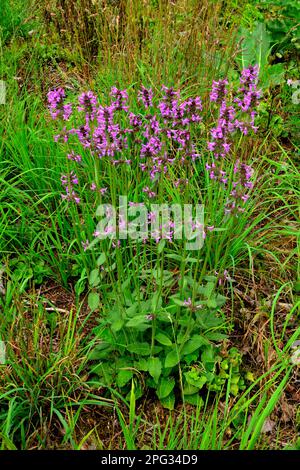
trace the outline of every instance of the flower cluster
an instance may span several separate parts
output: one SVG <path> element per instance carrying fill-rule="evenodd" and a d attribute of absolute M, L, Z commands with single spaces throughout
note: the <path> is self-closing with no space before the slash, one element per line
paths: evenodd
<path fill-rule="evenodd" d="M 143 103 L 145 108 L 147 109 L 153 106 L 153 92 L 151 88 L 149 89 L 148 89 L 143 86 L 142 85 L 141 89 L 138 94 L 138 100 L 142 102 Z"/>
<path fill-rule="evenodd" d="M 69 201 L 73 200 L 76 204 L 80 204 L 80 199 L 76 193 L 74 189 L 74 185 L 78 185 L 79 183 L 78 179 L 75 173 L 73 171 L 68 175 L 62 175 L 61 178 L 61 183 L 65 190 L 65 194 L 61 194 L 62 198 Z"/>
<path fill-rule="evenodd" d="M 254 124 L 254 120 L 257 113 L 256 110 L 261 93 L 257 90 L 258 66 L 256 65 L 243 70 L 240 79 L 241 86 L 230 101 L 227 85 L 229 85 L 227 80 L 214 81 L 210 95 L 210 101 L 219 104 L 219 114 L 217 125 L 211 129 L 211 138 L 207 145 L 208 150 L 212 152 L 213 156 L 213 161 L 206 164 L 206 170 L 208 171 L 210 179 L 218 181 L 226 186 L 229 182 L 229 177 L 224 169 L 225 166 L 223 161 L 230 152 L 233 144 L 232 135 L 238 130 L 245 135 L 248 134 L 250 128 L 256 132 L 257 128 Z M 234 214 L 243 211 L 243 204 L 249 199 L 249 191 L 253 186 L 250 180 L 252 175 L 252 169 L 245 164 L 237 160 L 234 167 L 234 175 L 232 183 L 232 190 L 230 194 L 231 199 L 227 201 L 225 209 L 226 214 L 232 213 Z"/>
<path fill-rule="evenodd" d="M 97 95 L 90 91 L 79 94 L 77 106 L 65 102 L 66 94 L 62 87 L 48 92 L 48 105 L 52 118 L 67 121 L 59 134 L 54 137 L 56 141 L 68 142 L 71 148 L 77 138 L 82 148 L 96 159 L 106 159 L 106 163 L 116 166 L 123 164 L 137 168 L 150 175 L 142 190 L 144 198 L 153 199 L 157 193 L 157 183 L 163 174 L 167 174 L 173 165 L 175 174 L 190 161 L 195 161 L 199 156 L 194 139 L 201 119 L 202 103 L 199 96 L 182 99 L 179 91 L 163 85 L 161 98 L 156 102 L 152 89 L 142 86 L 137 97 L 140 108 L 138 113 L 130 110 L 128 92 L 112 86 L 109 104 L 100 104 Z M 233 176 L 226 173 L 226 163 L 233 149 L 233 135 L 238 131 L 248 135 L 250 130 L 256 130 L 254 123 L 260 92 L 257 88 L 258 66 L 252 66 L 242 71 L 240 79 L 240 86 L 235 93 L 229 87 L 227 79 L 213 82 L 209 100 L 217 107 L 218 116 L 215 125 L 210 131 L 210 138 L 207 143 L 207 147 L 213 157 L 205 165 L 210 179 L 217 181 L 228 189 L 230 197 L 226 203 L 225 212 L 235 214 L 243 210 L 243 206 L 249 197 L 249 191 L 252 187 L 252 169 L 238 159 L 235 163 Z M 79 203 L 80 199 L 75 190 L 78 180 L 75 173 L 71 171 L 70 175 L 62 175 L 61 181 L 64 188 L 63 199 Z M 71 149 L 66 155 L 71 164 L 84 165 L 81 155 Z M 185 177 L 181 178 L 177 176 L 174 181 L 174 186 L 182 191 L 189 184 L 189 179 Z M 98 188 L 95 183 L 89 183 L 90 189 L 104 196 L 108 188 Z M 167 238 L 171 238 L 172 226 L 169 233 Z"/>
<path fill-rule="evenodd" d="M 227 89 L 226 87 L 228 84 L 227 78 L 223 80 L 217 81 L 213 81 L 212 88 L 212 90 L 210 94 L 210 101 L 218 103 L 222 103 L 225 98 L 227 94 Z"/>
<path fill-rule="evenodd" d="M 53 119 L 56 119 L 61 116 L 63 120 L 68 120 L 70 116 L 72 113 L 72 105 L 70 104 L 64 104 L 65 97 L 65 93 L 64 89 L 60 88 L 48 92 L 47 96 L 48 100 L 48 105 L 50 112 L 51 115 Z"/>
<path fill-rule="evenodd" d="M 87 126 L 89 121 L 93 121 L 95 117 L 97 110 L 97 98 L 94 94 L 93 92 L 89 91 L 88 92 L 82 93 L 79 97 L 78 99 L 80 106 L 78 106 L 78 111 L 83 112 L 84 112 L 86 116 L 86 120 Z"/>
<path fill-rule="evenodd" d="M 253 170 L 250 166 L 243 163 L 237 160 L 234 167 L 234 175 L 232 185 L 233 188 L 230 194 L 231 200 L 227 201 L 225 208 L 225 213 L 232 213 L 236 214 L 244 211 L 243 205 L 249 198 L 248 191 L 253 188 L 253 183 L 251 180 Z"/>
<path fill-rule="evenodd" d="M 255 65 L 243 70 L 241 76 L 240 80 L 241 86 L 238 91 L 238 96 L 234 97 L 234 101 L 241 110 L 246 113 L 250 116 L 250 122 L 244 121 L 237 122 L 237 127 L 246 135 L 250 127 L 256 132 L 257 128 L 254 124 L 254 120 L 257 113 L 255 109 L 257 107 L 259 98 L 261 97 L 261 91 L 257 89 L 257 85 L 258 75 L 259 70 L 257 65 Z"/>
<path fill-rule="evenodd" d="M 163 96 L 155 108 L 153 101 L 153 90 L 142 87 L 138 94 L 138 100 L 147 113 L 136 114 L 130 111 L 128 103 L 128 91 L 113 87 L 110 93 L 111 103 L 106 106 L 99 104 L 97 97 L 92 91 L 85 92 L 79 95 L 77 109 L 79 116 L 74 116 L 74 121 L 78 120 L 80 124 L 68 130 L 64 127 L 63 131 L 55 137 L 56 141 L 70 142 L 70 136 L 76 136 L 83 148 L 88 150 L 99 158 L 108 157 L 112 165 L 118 165 L 122 163 L 131 164 L 132 160 L 125 157 L 130 138 L 130 150 L 134 148 L 138 150 L 140 161 L 139 165 L 142 171 L 147 171 L 154 186 L 161 174 L 167 173 L 169 166 L 178 162 L 182 164 L 189 158 L 193 160 L 199 156 L 195 150 L 195 145 L 192 141 L 191 132 L 191 127 L 200 121 L 202 106 L 200 97 L 190 98 L 180 101 L 180 92 L 165 86 L 162 86 Z M 53 119 L 60 119 L 69 120 L 74 110 L 70 104 L 64 104 L 65 96 L 64 90 L 60 88 L 48 93 L 49 108 Z M 71 151 L 68 155 L 68 159 L 80 163 L 82 157 Z M 156 193 L 150 188 L 145 193 L 151 198 Z M 117 116 L 122 112 L 122 120 Z"/>

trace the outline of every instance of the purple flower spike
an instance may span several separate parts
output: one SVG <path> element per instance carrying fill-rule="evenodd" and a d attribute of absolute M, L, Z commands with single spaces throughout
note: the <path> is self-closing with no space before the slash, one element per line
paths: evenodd
<path fill-rule="evenodd" d="M 72 113 L 72 104 L 64 104 L 65 92 L 63 88 L 59 88 L 48 92 L 47 97 L 48 102 L 48 106 L 51 115 L 53 119 L 57 119 L 59 117 L 63 117 L 63 120 L 68 120 Z"/>
<path fill-rule="evenodd" d="M 221 103 L 224 99 L 227 93 L 227 89 L 226 87 L 228 84 L 227 78 L 223 80 L 217 81 L 213 81 L 212 88 L 212 90 L 210 94 L 210 99 L 212 102 Z"/>
<path fill-rule="evenodd" d="M 148 89 L 143 86 L 142 87 L 138 94 L 138 100 L 142 102 L 143 102 L 145 108 L 147 109 L 153 106 L 153 92 L 151 88 Z"/>

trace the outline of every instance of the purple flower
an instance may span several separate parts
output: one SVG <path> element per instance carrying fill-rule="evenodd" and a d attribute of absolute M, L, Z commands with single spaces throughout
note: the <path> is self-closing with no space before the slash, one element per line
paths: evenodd
<path fill-rule="evenodd" d="M 141 128 L 142 124 L 142 119 L 138 116 L 133 113 L 130 113 L 129 116 L 129 120 L 130 124 L 133 128 L 134 131 L 138 131 Z M 130 131 L 129 129 L 128 131 Z"/>
<path fill-rule="evenodd" d="M 67 158 L 70 160 L 72 160 L 76 162 L 80 162 L 82 159 L 83 158 L 79 155 L 75 155 L 74 151 L 70 151 L 72 152 L 69 154 L 67 154 Z"/>
<path fill-rule="evenodd" d="M 72 104 L 64 104 L 65 92 L 63 88 L 59 88 L 48 92 L 47 96 L 48 102 L 48 106 L 51 115 L 53 119 L 58 119 L 56 118 L 62 117 L 64 121 L 69 119 L 72 112 Z"/>
<path fill-rule="evenodd" d="M 183 301 L 185 302 L 183 302 L 185 306 L 189 308 L 192 307 L 192 301 L 190 297 L 186 300 Z"/>
<path fill-rule="evenodd" d="M 89 248 L 89 246 L 90 244 L 88 240 L 84 241 L 81 242 L 84 252 L 85 251 Z"/>
<path fill-rule="evenodd" d="M 127 112 L 129 108 L 127 105 L 128 98 L 128 94 L 126 90 L 121 90 L 115 87 L 111 88 L 110 96 L 116 99 L 112 103 L 111 107 L 117 111 L 119 111 L 123 110 Z"/>
<path fill-rule="evenodd" d="M 73 171 L 68 175 L 61 175 L 61 183 L 65 190 L 65 194 L 61 194 L 62 199 L 66 200 L 71 201 L 73 200 L 76 204 L 80 204 L 80 199 L 76 193 L 73 188 L 73 185 L 78 185 L 78 179 L 75 173 Z"/>
<path fill-rule="evenodd" d="M 227 94 L 227 89 L 226 87 L 228 84 L 227 78 L 223 80 L 217 81 L 213 81 L 212 88 L 212 90 L 210 94 L 210 100 L 213 102 L 221 103 L 224 99 Z"/>
<path fill-rule="evenodd" d="M 142 191 L 147 194 L 147 195 L 149 198 L 153 198 L 157 195 L 156 194 L 153 190 L 152 192 L 148 186 L 147 186 L 145 187 L 144 187 Z"/>
<path fill-rule="evenodd" d="M 138 94 L 138 100 L 142 102 L 143 102 L 145 108 L 147 109 L 153 106 L 153 92 L 151 88 L 148 89 L 143 86 L 142 87 Z"/>
<path fill-rule="evenodd" d="M 86 119 L 87 121 L 92 120 L 95 118 L 97 110 L 97 98 L 92 91 L 88 91 L 81 94 L 78 99 L 80 106 L 78 106 L 78 110 L 84 112 L 86 115 Z"/>

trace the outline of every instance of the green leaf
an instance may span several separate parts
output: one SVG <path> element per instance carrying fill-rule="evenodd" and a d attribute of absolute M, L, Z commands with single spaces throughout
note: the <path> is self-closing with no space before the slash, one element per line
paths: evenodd
<path fill-rule="evenodd" d="M 191 369 L 191 370 L 184 374 L 186 379 L 187 383 L 194 387 L 196 387 L 199 389 L 201 389 L 207 381 L 207 379 L 205 375 L 199 375 L 199 372 L 201 372 L 196 370 L 196 369 Z"/>
<path fill-rule="evenodd" d="M 104 264 L 107 258 L 106 259 L 106 255 L 105 253 L 101 253 L 101 254 L 97 259 L 97 266 L 100 266 Z"/>
<path fill-rule="evenodd" d="M 124 320 L 121 318 L 117 318 L 119 319 L 114 320 L 111 325 L 111 327 L 112 331 L 117 332 L 121 330 L 123 328 L 124 324 Z"/>
<path fill-rule="evenodd" d="M 119 388 L 121 388 L 123 387 L 132 379 L 133 375 L 133 371 L 124 369 L 122 369 L 118 371 L 117 378 L 117 384 Z"/>
<path fill-rule="evenodd" d="M 148 371 L 148 369 L 149 365 L 147 360 L 143 358 L 142 358 L 138 361 L 134 362 L 134 366 L 137 370 L 142 371 Z"/>
<path fill-rule="evenodd" d="M 201 347 L 201 346 L 209 344 L 209 341 L 204 337 L 200 335 L 193 335 L 192 338 L 185 343 L 181 351 L 181 354 L 184 355 L 190 354 L 192 353 Z"/>
<path fill-rule="evenodd" d="M 159 378 L 161 374 L 162 369 L 162 365 L 160 359 L 156 357 L 150 357 L 148 361 L 148 369 L 151 376 L 152 376 L 156 383 L 158 383 Z"/>
<path fill-rule="evenodd" d="M 167 354 L 165 361 L 165 366 L 166 368 L 173 367 L 179 363 L 180 359 L 178 352 L 176 349 L 174 349 Z"/>
<path fill-rule="evenodd" d="M 151 324 L 148 319 L 147 321 L 146 315 L 137 315 L 128 321 L 126 324 L 127 327 L 136 328 L 140 326 L 142 324 L 146 324 L 148 323 L 147 327 L 151 327 Z"/>
<path fill-rule="evenodd" d="M 173 377 L 165 378 L 167 377 L 162 377 L 159 382 L 158 389 L 157 387 L 156 393 L 158 397 L 160 400 L 166 397 L 171 393 L 174 388 L 175 384 L 175 380 Z"/>
<path fill-rule="evenodd" d="M 276 63 L 278 64 L 269 65 L 262 71 L 260 79 L 260 86 L 264 89 L 272 87 L 277 86 L 284 82 L 285 73 L 286 73 L 284 65 L 281 63 Z"/>
<path fill-rule="evenodd" d="M 206 275 L 205 277 L 204 275 L 204 278 L 206 281 L 216 283 L 217 279 L 217 277 L 215 276 L 210 275 Z"/>
<path fill-rule="evenodd" d="M 161 344 L 167 346 L 172 346 L 172 342 L 167 335 L 164 334 L 160 332 L 155 335 L 155 339 Z"/>
<path fill-rule="evenodd" d="M 258 64 L 261 70 L 266 66 L 270 50 L 270 36 L 266 29 L 266 25 L 262 22 L 258 22 L 253 30 L 249 32 L 246 28 L 242 28 L 240 32 L 240 37 L 243 37 L 242 50 L 240 57 L 241 63 L 241 68 L 245 68 L 251 65 Z"/>
<path fill-rule="evenodd" d="M 237 384 L 231 384 L 230 389 L 230 393 L 234 395 L 235 396 L 237 396 L 239 391 L 239 388 Z"/>
<path fill-rule="evenodd" d="M 225 334 L 219 332 L 211 331 L 212 332 L 207 332 L 205 335 L 208 340 L 213 341 L 221 341 L 227 338 L 228 336 Z"/>
<path fill-rule="evenodd" d="M 218 306 L 216 299 L 217 298 L 210 298 L 212 299 L 208 299 L 207 302 L 207 307 L 212 309 L 216 309 Z"/>
<path fill-rule="evenodd" d="M 196 314 L 197 318 L 197 320 L 202 328 L 204 329 L 208 329 L 214 327 L 220 326 L 223 322 L 223 320 L 215 315 L 214 313 L 208 311 L 204 311 Z"/>
<path fill-rule="evenodd" d="M 216 299 L 217 305 L 218 307 L 222 307 L 226 302 L 227 298 L 224 296 L 220 294 L 217 294 Z"/>
<path fill-rule="evenodd" d="M 107 385 L 111 385 L 113 382 L 113 378 L 115 370 L 114 369 L 110 364 L 106 363 L 100 363 L 91 370 L 91 373 L 97 375 L 101 378 L 102 378 L 106 386 Z"/>
<path fill-rule="evenodd" d="M 188 383 L 186 383 L 184 387 L 183 392 L 185 397 L 189 395 L 194 395 L 192 394 L 198 393 L 199 389 L 199 388 Z"/>
<path fill-rule="evenodd" d="M 295 281 L 293 287 L 294 290 L 296 294 L 300 294 L 300 281 Z"/>
<path fill-rule="evenodd" d="M 98 269 L 95 269 L 91 271 L 89 278 L 89 283 L 91 287 L 95 287 L 99 285 L 100 282 L 99 271 Z"/>
<path fill-rule="evenodd" d="M 185 306 L 184 301 L 181 300 L 177 297 L 173 297 L 175 296 L 171 297 L 172 302 L 176 305 L 181 306 Z"/>
<path fill-rule="evenodd" d="M 163 349 L 163 347 L 162 346 L 154 345 L 154 347 L 152 349 L 152 353 L 155 355 L 160 353 Z"/>
<path fill-rule="evenodd" d="M 168 323 L 168 324 L 172 323 L 172 319 L 171 315 L 175 312 L 171 310 L 170 306 L 168 306 L 168 310 L 164 309 L 160 310 L 157 314 L 157 319 L 161 322 Z M 176 308 L 175 304 L 173 307 Z"/>
<path fill-rule="evenodd" d="M 201 356 L 201 360 L 205 366 L 205 367 L 208 371 L 212 371 L 213 370 L 216 359 L 216 354 L 214 349 L 211 345 L 211 347 L 206 347 L 206 349 L 202 352 Z"/>
<path fill-rule="evenodd" d="M 166 242 L 166 240 L 165 239 L 161 239 L 158 244 L 157 253 L 160 254 L 163 250 L 165 246 Z"/>
<path fill-rule="evenodd" d="M 129 352 L 143 356 L 150 355 L 151 352 L 149 343 L 144 342 L 142 343 L 134 343 L 127 345 L 127 349 Z"/>
<path fill-rule="evenodd" d="M 173 392 L 166 397 L 167 398 L 160 399 L 160 401 L 163 407 L 171 411 L 174 410 L 175 402 L 175 396 Z"/>
<path fill-rule="evenodd" d="M 185 398 L 185 402 L 192 405 L 199 407 L 199 408 L 203 406 L 204 405 L 204 401 L 203 401 L 202 397 L 200 397 L 198 393 L 196 394 L 190 395 L 183 397 Z"/>
<path fill-rule="evenodd" d="M 112 352 L 113 348 L 111 344 L 107 342 L 104 342 L 99 344 L 89 353 L 88 358 L 90 360 L 96 360 L 103 359 L 107 358 L 111 350 Z"/>
<path fill-rule="evenodd" d="M 92 292 L 88 295 L 88 305 L 89 307 L 92 312 L 96 310 L 99 307 L 100 303 L 100 297 L 98 293 Z"/>
<path fill-rule="evenodd" d="M 129 306 L 126 310 L 126 316 L 130 317 L 130 318 L 132 317 L 133 318 L 136 312 L 138 307 L 138 303 L 136 301 L 135 303 Z"/>
<path fill-rule="evenodd" d="M 215 282 L 213 282 L 209 281 L 205 286 L 203 292 L 204 296 L 208 299 L 210 299 L 215 288 Z"/>
<path fill-rule="evenodd" d="M 192 354 L 188 354 L 184 356 L 184 362 L 189 365 L 195 362 L 199 359 L 198 354 L 199 353 L 194 353 Z"/>

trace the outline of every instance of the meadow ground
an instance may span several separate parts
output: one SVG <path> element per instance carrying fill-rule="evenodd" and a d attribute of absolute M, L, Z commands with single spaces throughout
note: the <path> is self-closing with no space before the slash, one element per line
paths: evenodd
<path fill-rule="evenodd" d="M 77 0 L 2 0 L 0 16 L 0 255 L 0 449 L 299 449 L 300 278 L 299 245 L 300 84 L 299 61 L 300 35 L 300 7 L 292 0 L 239 1 Z M 106 237 L 100 237 L 99 218 L 118 206 L 120 196 L 127 197 L 129 218 L 137 217 L 136 208 L 147 207 L 147 225 L 155 220 L 152 203 L 172 207 L 203 206 L 203 220 L 189 219 L 185 225 L 201 235 L 176 239 L 175 220 L 164 221 L 141 239 L 110 237 L 114 226 L 105 225 Z M 201 245 L 191 247 L 197 239 Z"/>

